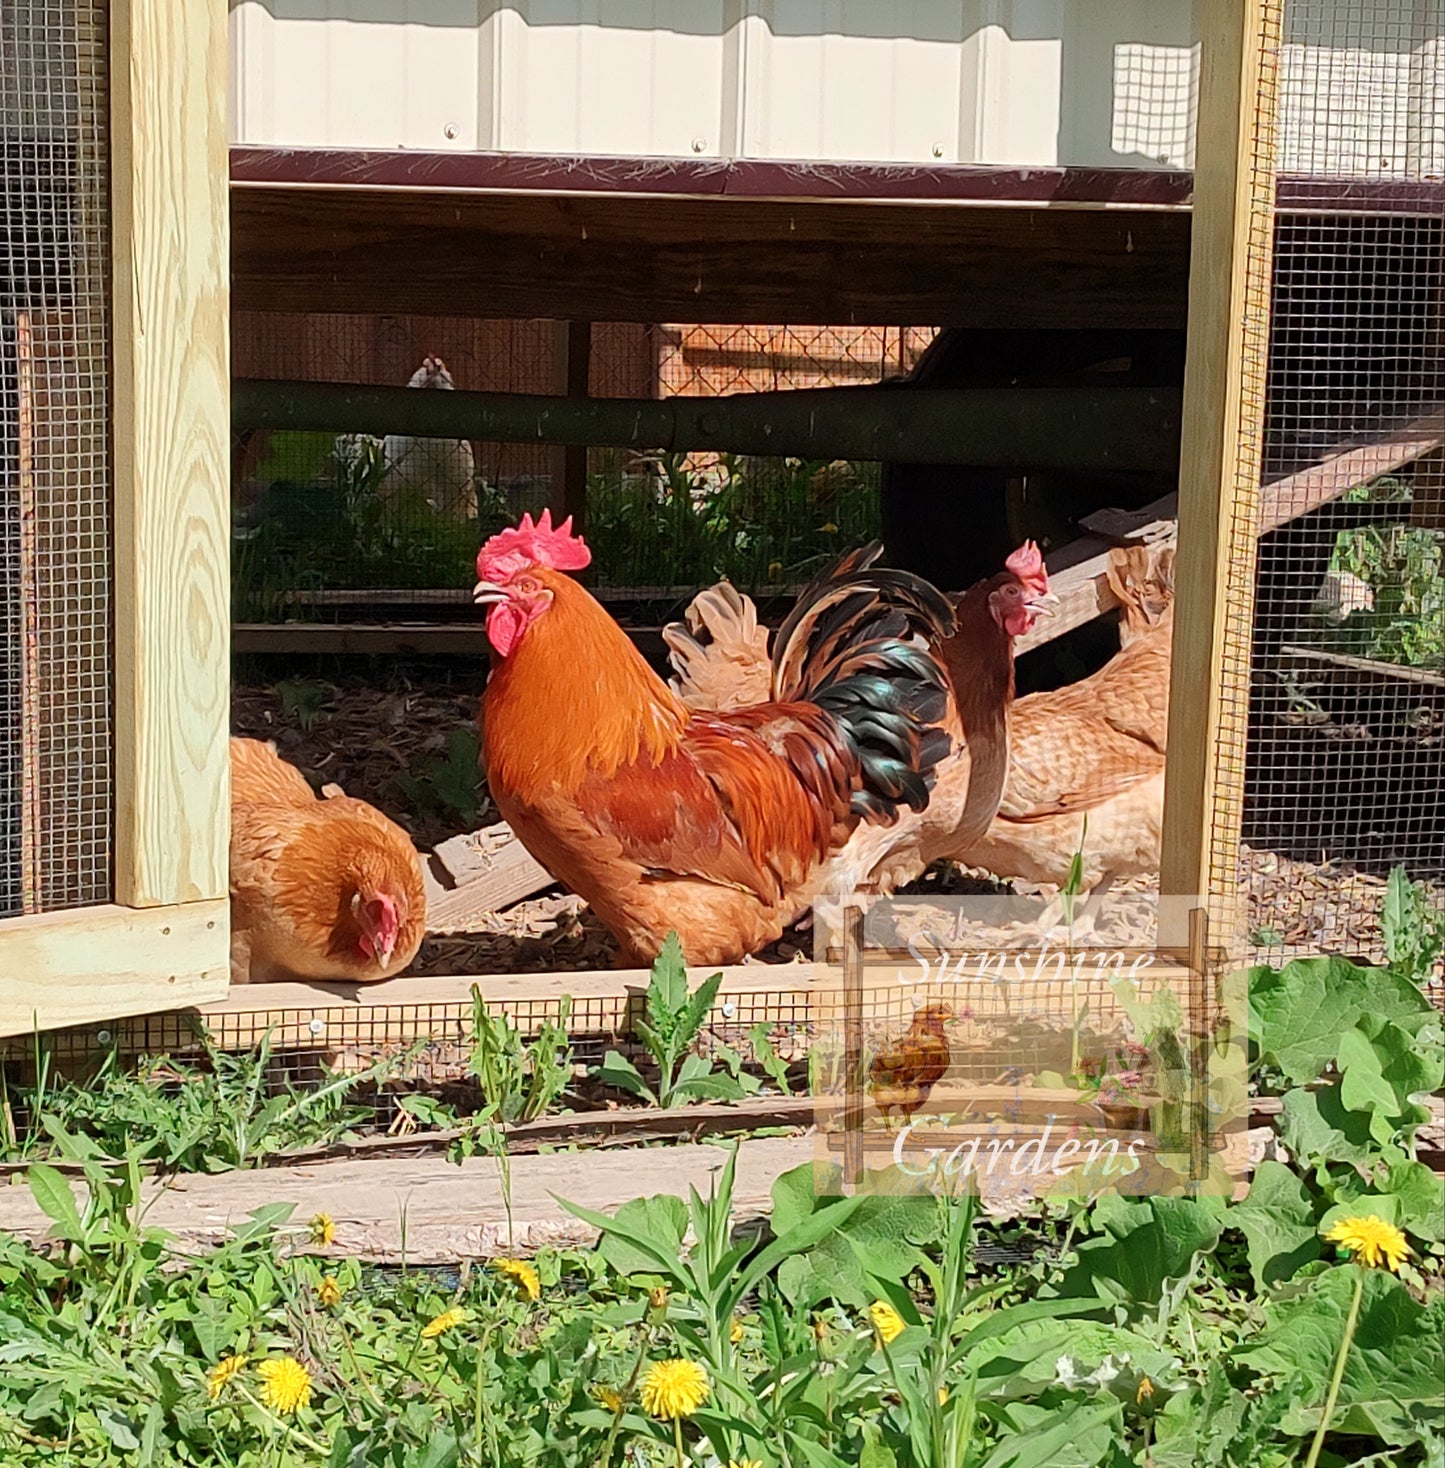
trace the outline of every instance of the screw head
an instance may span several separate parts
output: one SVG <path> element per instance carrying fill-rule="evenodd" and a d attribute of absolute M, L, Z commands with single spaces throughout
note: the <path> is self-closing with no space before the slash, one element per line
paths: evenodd
<path fill-rule="evenodd" d="M 935 158 L 943 158 L 945 151 L 943 142 L 935 142 L 932 146 L 932 156 Z"/>
<path fill-rule="evenodd" d="M 706 138 L 701 137 L 695 137 L 691 142 L 692 151 L 696 154 L 700 154 L 705 151 L 707 144 Z"/>
<path fill-rule="evenodd" d="M 312 1018 L 308 1023 L 308 1032 L 313 1036 L 319 1036 L 325 1031 L 325 1022 L 319 1018 Z"/>
<path fill-rule="evenodd" d="M 732 1018 L 736 1013 L 736 1003 L 729 1001 L 721 1005 L 721 1012 L 725 1018 Z"/>
<path fill-rule="evenodd" d="M 98 1044 L 104 1047 L 111 1045 L 114 1039 L 113 1033 L 108 1029 L 103 1028 L 96 1031 L 95 1035 L 95 1039 Z"/>
<path fill-rule="evenodd" d="M 456 124 L 448 122 L 444 127 L 444 136 L 449 140 L 455 140 L 459 134 L 459 130 Z"/>

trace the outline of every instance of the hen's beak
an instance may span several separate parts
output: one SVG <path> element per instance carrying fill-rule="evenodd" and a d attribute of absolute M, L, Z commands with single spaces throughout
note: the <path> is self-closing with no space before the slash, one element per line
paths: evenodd
<path fill-rule="evenodd" d="M 479 604 L 498 603 L 506 601 L 509 596 L 507 589 L 497 584 L 482 580 L 476 583 L 473 592 L 474 603 Z"/>
<path fill-rule="evenodd" d="M 1035 616 L 1051 616 L 1056 614 L 1061 604 L 1061 598 L 1053 592 L 1045 592 L 1028 598 L 1025 603 L 1027 610 Z"/>

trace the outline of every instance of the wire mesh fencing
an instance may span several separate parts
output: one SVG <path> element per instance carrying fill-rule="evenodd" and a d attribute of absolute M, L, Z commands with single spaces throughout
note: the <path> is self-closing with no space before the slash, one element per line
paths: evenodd
<path fill-rule="evenodd" d="M 481 536 L 558 501 L 556 452 L 544 446 L 374 435 L 241 431 L 234 444 L 236 614 L 244 620 L 326 615 L 325 608 L 427 603 L 461 594 Z M 727 575 L 749 590 L 803 580 L 831 554 L 875 536 L 879 522 L 877 465 L 714 454 L 646 453 L 595 448 L 588 453 L 587 519 L 596 588 L 670 596 Z M 236 376 L 533 393 L 558 391 L 557 331 L 553 322 L 241 312 L 234 325 Z M 931 338 L 932 330 L 889 327 L 723 327 L 595 323 L 591 329 L 588 392 L 597 397 L 659 398 L 869 383 L 908 369 Z"/>
<path fill-rule="evenodd" d="M 110 519 L 108 273 L 107 5 L 81 0 L 23 0 L 0 9 L 0 916 L 103 902 L 110 898 L 112 807 L 110 743 Z"/>
<path fill-rule="evenodd" d="M 1436 881 L 1445 876 L 1445 591 L 1441 559 L 1445 522 L 1445 6 L 1391 1 L 1287 0 L 1284 12 L 1278 140 L 1280 211 L 1277 219 L 1264 472 L 1266 514 L 1259 554 L 1245 822 L 1256 943 L 1262 950 L 1314 945 L 1378 955 L 1383 874 L 1399 863 L 1415 878 Z"/>

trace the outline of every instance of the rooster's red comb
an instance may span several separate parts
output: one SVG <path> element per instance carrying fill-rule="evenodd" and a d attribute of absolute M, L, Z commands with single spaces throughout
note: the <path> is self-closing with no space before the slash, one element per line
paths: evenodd
<path fill-rule="evenodd" d="M 1047 593 L 1049 584 L 1043 558 L 1038 546 L 1033 540 L 1027 540 L 1006 559 L 1005 566 L 1026 589 L 1035 593 Z"/>
<path fill-rule="evenodd" d="M 591 554 L 582 537 L 572 533 L 570 516 L 557 527 L 553 527 L 549 508 L 534 524 L 530 514 L 524 514 L 518 527 L 501 530 L 482 546 L 477 561 L 477 571 L 481 579 L 494 582 L 506 580 L 528 566 L 538 565 L 566 571 L 581 570 L 590 564 Z"/>

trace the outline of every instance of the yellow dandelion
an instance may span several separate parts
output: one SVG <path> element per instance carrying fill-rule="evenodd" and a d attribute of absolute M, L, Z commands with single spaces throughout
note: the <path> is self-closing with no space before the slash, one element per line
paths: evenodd
<path fill-rule="evenodd" d="M 1357 1260 L 1370 1267 L 1383 1266 L 1396 1273 L 1410 1253 L 1405 1236 L 1397 1227 L 1376 1215 L 1345 1217 L 1324 1234 L 1326 1240 L 1341 1245 Z"/>
<path fill-rule="evenodd" d="M 690 1416 L 705 1403 L 710 1393 L 710 1384 L 704 1368 L 692 1360 L 669 1359 L 653 1363 L 643 1378 L 640 1391 L 641 1402 L 645 1410 L 654 1417 L 674 1420 Z"/>
<path fill-rule="evenodd" d="M 741 1320 L 733 1316 L 730 1327 L 730 1342 L 734 1345 L 738 1345 L 743 1341 L 745 1334 L 744 1327 Z"/>
<path fill-rule="evenodd" d="M 466 1311 L 460 1307 L 452 1307 L 431 1319 L 423 1326 L 420 1334 L 422 1339 L 433 1339 L 463 1323 L 466 1318 Z"/>
<path fill-rule="evenodd" d="M 947 1386 L 941 1386 L 937 1388 L 937 1401 L 940 1406 L 946 1405 L 949 1398 L 949 1392 Z"/>
<path fill-rule="evenodd" d="M 873 1303 L 869 1308 L 868 1313 L 876 1334 L 881 1343 L 885 1345 L 891 1344 L 906 1328 L 906 1323 L 894 1307 L 881 1300 Z"/>
<path fill-rule="evenodd" d="M 1136 1405 L 1141 1405 L 1154 1397 L 1155 1391 L 1154 1385 L 1148 1377 L 1144 1376 L 1140 1379 L 1136 1393 Z"/>
<path fill-rule="evenodd" d="M 492 1261 L 492 1267 L 500 1273 L 514 1280 L 519 1290 L 529 1301 L 536 1302 L 541 1298 L 541 1288 L 539 1275 L 534 1266 L 525 1260 L 506 1258 L 501 1258 Z"/>
<path fill-rule="evenodd" d="M 310 1238 L 313 1243 L 329 1248 L 335 1241 L 336 1231 L 334 1221 L 328 1213 L 320 1212 L 312 1217 L 309 1224 Z"/>
<path fill-rule="evenodd" d="M 597 1388 L 596 1394 L 602 1406 L 615 1415 L 620 1414 L 624 1407 L 624 1400 L 620 1392 L 613 1388 L 604 1386 Z"/>
<path fill-rule="evenodd" d="M 754 1459 L 732 1460 L 730 1459 L 726 1468 L 764 1468 L 760 1460 Z"/>
<path fill-rule="evenodd" d="M 330 1308 L 338 1305 L 343 1297 L 344 1291 L 335 1275 L 325 1275 L 317 1286 L 316 1293 L 318 1301 L 322 1306 Z"/>
<path fill-rule="evenodd" d="M 215 1401 L 229 1381 L 244 1368 L 248 1359 L 245 1354 L 234 1354 L 222 1358 L 208 1374 L 207 1389 L 209 1399 Z"/>
<path fill-rule="evenodd" d="M 285 1415 L 293 1413 L 309 1405 L 312 1394 L 312 1378 L 306 1367 L 291 1356 L 262 1361 L 257 1369 L 262 1382 L 260 1394 L 262 1402 L 278 1414 Z"/>

